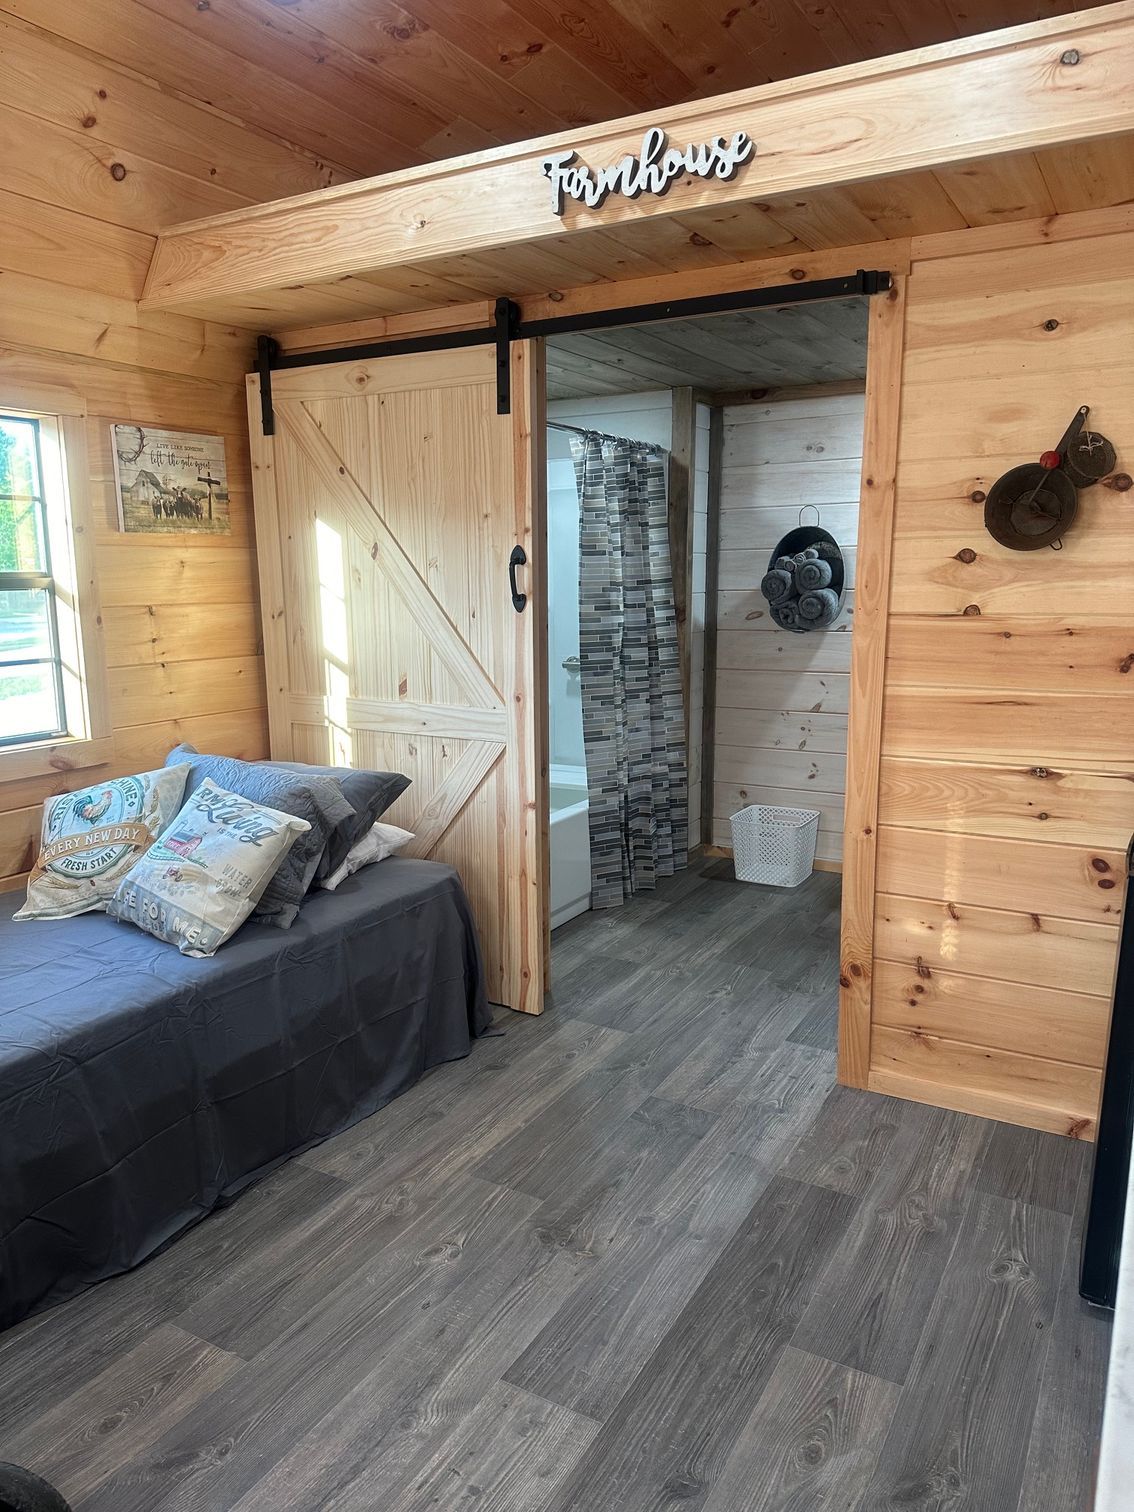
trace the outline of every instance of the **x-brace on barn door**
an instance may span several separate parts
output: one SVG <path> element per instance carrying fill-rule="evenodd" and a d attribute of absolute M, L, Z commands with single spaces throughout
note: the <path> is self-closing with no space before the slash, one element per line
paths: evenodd
<path fill-rule="evenodd" d="M 273 375 L 274 435 L 263 436 L 258 376 L 248 382 L 272 752 L 275 757 L 405 772 L 413 784 L 386 817 L 416 834 L 408 854 L 449 862 L 458 869 L 476 913 L 492 1000 L 523 1011 L 541 1011 L 547 946 L 543 660 L 546 609 L 542 598 L 543 468 L 540 352 L 533 342 L 513 342 L 510 349 L 511 413 L 498 414 L 496 354 L 490 346 L 291 369 Z"/>

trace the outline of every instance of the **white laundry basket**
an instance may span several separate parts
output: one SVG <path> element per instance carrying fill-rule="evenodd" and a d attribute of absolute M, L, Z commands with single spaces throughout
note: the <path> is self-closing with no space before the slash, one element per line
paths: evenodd
<path fill-rule="evenodd" d="M 797 887 L 812 873 L 820 814 L 814 810 L 752 804 L 731 816 L 735 876 L 740 880 L 784 887 Z"/>

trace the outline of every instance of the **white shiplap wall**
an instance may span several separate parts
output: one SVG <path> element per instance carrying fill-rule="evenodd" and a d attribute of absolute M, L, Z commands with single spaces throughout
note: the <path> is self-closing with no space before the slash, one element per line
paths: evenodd
<path fill-rule="evenodd" d="M 818 505 L 821 523 L 842 545 L 853 589 L 864 407 L 862 394 L 836 394 L 724 409 L 720 509 L 713 835 L 718 846 L 731 846 L 729 816 L 749 803 L 765 803 L 816 809 L 821 813 L 817 858 L 833 862 L 841 860 L 853 595 L 850 591 L 842 616 L 830 630 L 800 636 L 776 629 L 758 587 L 778 539 L 799 524 L 802 506 Z"/>

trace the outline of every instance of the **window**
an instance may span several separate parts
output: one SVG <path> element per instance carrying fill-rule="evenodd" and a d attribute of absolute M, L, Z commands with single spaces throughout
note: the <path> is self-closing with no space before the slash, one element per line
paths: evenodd
<path fill-rule="evenodd" d="M 67 724 L 44 481 L 40 419 L 0 414 L 0 746 L 50 739 L 65 734 Z"/>
<path fill-rule="evenodd" d="M 111 743 L 107 714 L 106 679 L 92 557 L 93 541 L 87 503 L 86 420 L 78 401 L 59 390 L 60 410 L 49 412 L 0 403 L 0 781 L 98 764 L 109 759 Z"/>

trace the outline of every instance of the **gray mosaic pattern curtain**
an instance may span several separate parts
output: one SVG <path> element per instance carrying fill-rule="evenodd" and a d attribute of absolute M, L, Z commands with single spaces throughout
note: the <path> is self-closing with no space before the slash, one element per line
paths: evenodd
<path fill-rule="evenodd" d="M 627 897 L 686 866 L 688 845 L 688 782 L 683 709 L 668 532 L 664 453 L 642 444 L 588 434 L 571 439 L 580 503 L 580 647 L 583 730 L 588 783 L 593 908 L 620 906 Z"/>

